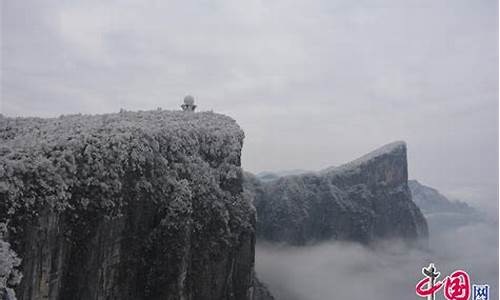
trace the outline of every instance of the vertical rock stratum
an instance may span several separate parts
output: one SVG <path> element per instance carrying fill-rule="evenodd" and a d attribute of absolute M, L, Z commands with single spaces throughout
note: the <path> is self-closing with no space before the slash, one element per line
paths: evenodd
<path fill-rule="evenodd" d="M 16 289 L 17 299 L 82 299 L 134 299 L 251 299 L 253 281 L 255 212 L 250 199 L 243 194 L 240 156 L 244 134 L 235 121 L 225 116 L 212 113 L 189 114 L 169 111 L 122 112 L 116 114 L 63 116 L 49 119 L 0 117 L 0 221 L 7 230 L 2 245 L 8 243 L 22 260 L 20 268 L 24 277 Z"/>
<path fill-rule="evenodd" d="M 356 160 L 341 166 L 327 169 L 317 173 L 310 173 L 280 177 L 274 180 L 262 181 L 250 174 L 245 175 L 245 188 L 254 196 L 254 204 L 257 210 L 257 235 L 263 239 L 278 242 L 284 242 L 296 245 L 303 245 L 311 242 L 329 240 L 346 240 L 367 243 L 380 239 L 401 239 L 412 243 L 427 240 L 428 232 L 426 220 L 419 209 L 412 200 L 408 184 L 408 176 L 406 146 L 405 142 L 396 142 L 384 146 Z"/>

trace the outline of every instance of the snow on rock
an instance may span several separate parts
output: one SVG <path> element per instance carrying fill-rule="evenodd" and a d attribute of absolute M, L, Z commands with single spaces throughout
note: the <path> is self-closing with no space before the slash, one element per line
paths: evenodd
<path fill-rule="evenodd" d="M 421 212 L 413 202 L 408 188 L 406 146 L 405 142 L 396 142 L 385 146 L 354 161 L 336 168 L 330 168 L 318 173 L 310 173 L 283 177 L 267 182 L 260 181 L 250 174 L 245 174 L 245 187 L 254 197 L 254 204 L 257 210 L 257 235 L 263 239 L 300 245 L 330 239 L 358 241 L 368 243 L 383 238 L 402 239 L 411 243 L 425 241 L 428 233 L 427 224 Z"/>
<path fill-rule="evenodd" d="M 253 273 L 255 215 L 250 200 L 242 190 L 240 157 L 244 134 L 232 118 L 210 112 L 190 113 L 157 110 L 97 115 L 73 115 L 47 119 L 0 117 L 0 222 L 8 225 L 8 242 L 23 260 L 21 267 L 25 278 L 16 290 L 18 299 L 245 299 L 250 298 Z"/>
<path fill-rule="evenodd" d="M 342 174 L 347 172 L 351 173 L 363 171 L 364 167 L 372 163 L 377 160 L 382 159 L 388 156 L 400 156 L 404 155 L 406 160 L 406 143 L 402 141 L 397 141 L 392 143 L 387 144 L 356 159 L 352 161 L 342 165 L 335 167 L 327 168 L 319 173 L 329 174 L 333 175 L 338 173 Z"/>
<path fill-rule="evenodd" d="M 385 145 L 375 150 L 370 152 L 355 160 L 342 166 L 347 167 L 358 166 L 366 163 L 374 159 L 384 155 L 389 155 L 392 153 L 397 152 L 406 151 L 406 143 L 403 141 L 397 141 Z"/>
<path fill-rule="evenodd" d="M 0 299 L 16 300 L 15 293 L 13 289 L 16 285 L 18 285 L 22 277 L 18 269 L 21 262 L 16 253 L 11 248 L 10 244 L 5 241 L 5 236 L 7 229 L 5 223 L 0 223 Z"/>

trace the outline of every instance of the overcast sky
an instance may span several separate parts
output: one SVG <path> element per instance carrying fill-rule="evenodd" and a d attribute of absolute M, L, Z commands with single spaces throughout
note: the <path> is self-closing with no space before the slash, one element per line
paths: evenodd
<path fill-rule="evenodd" d="M 131 110 L 163 108 L 178 109 L 185 94 L 193 94 L 200 110 L 212 110 L 228 114 L 237 120 L 246 133 L 242 166 L 249 171 L 296 169 L 317 169 L 340 164 L 393 140 L 406 140 L 409 148 L 410 176 L 458 197 L 477 197 L 497 206 L 498 157 L 498 0 L 377 0 L 355 1 L 348 0 L 188 1 L 26 1 L 2 0 L 2 45 L 1 113 L 8 116 L 56 116 L 60 114 L 117 112 L 121 108 Z"/>

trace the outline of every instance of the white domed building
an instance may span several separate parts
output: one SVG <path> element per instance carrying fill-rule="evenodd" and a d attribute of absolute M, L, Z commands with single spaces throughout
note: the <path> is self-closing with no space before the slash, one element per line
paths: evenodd
<path fill-rule="evenodd" d="M 195 108 L 196 110 L 196 106 L 194 103 L 194 97 L 190 95 L 188 95 L 184 97 L 184 104 L 181 105 L 181 107 L 183 111 L 194 112 Z"/>

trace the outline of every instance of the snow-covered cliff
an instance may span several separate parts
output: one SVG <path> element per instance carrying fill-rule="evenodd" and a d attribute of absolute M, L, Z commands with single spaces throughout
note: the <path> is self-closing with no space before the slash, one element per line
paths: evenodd
<path fill-rule="evenodd" d="M 384 238 L 404 239 L 411 242 L 426 238 L 428 234 L 427 223 L 419 209 L 412 200 L 408 185 L 406 146 L 405 142 L 395 142 L 382 147 L 354 161 L 341 166 L 327 169 L 318 173 L 308 173 L 282 177 L 275 180 L 264 182 L 249 174 L 245 175 L 245 188 L 255 197 L 254 204 L 257 210 L 257 234 L 263 239 L 300 245 L 311 242 L 331 239 L 359 241 L 365 243 Z"/>
<path fill-rule="evenodd" d="M 74 115 L 48 119 L 0 117 L 0 223 L 7 225 L 6 240 L 22 259 L 21 269 L 24 277 L 16 290 L 19 299 L 250 299 L 253 280 L 255 213 L 249 199 L 243 194 L 240 155 L 244 134 L 235 121 L 225 116 L 212 113 L 185 113 L 158 110 L 99 115 Z"/>

